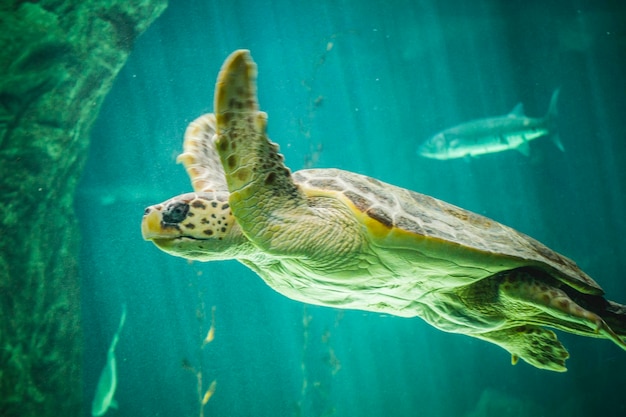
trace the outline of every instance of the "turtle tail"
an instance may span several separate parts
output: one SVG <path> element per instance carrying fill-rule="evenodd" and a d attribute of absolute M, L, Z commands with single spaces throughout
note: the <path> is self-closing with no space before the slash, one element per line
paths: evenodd
<path fill-rule="evenodd" d="M 607 300 L 600 295 L 582 293 L 566 285 L 555 285 L 553 280 L 534 271 L 522 268 L 517 270 L 507 271 L 499 288 L 499 293 L 502 297 L 532 305 L 550 315 L 551 319 L 544 323 L 573 333 L 587 336 L 607 338 L 626 351 L 626 307 Z"/>
<path fill-rule="evenodd" d="M 609 300 L 607 300 L 603 311 L 597 312 L 613 330 L 618 336 L 622 337 L 622 339 L 626 338 L 626 306 L 617 303 Z"/>
<path fill-rule="evenodd" d="M 583 294 L 578 293 L 571 298 L 581 306 L 601 318 L 604 324 L 599 327 L 596 332 L 604 333 L 607 338 L 611 339 L 623 349 L 626 350 L 626 306 L 606 299 L 602 296 Z"/>

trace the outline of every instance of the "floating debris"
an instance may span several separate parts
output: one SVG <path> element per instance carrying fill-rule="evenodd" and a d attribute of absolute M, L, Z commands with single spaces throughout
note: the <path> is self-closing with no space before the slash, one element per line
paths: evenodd
<path fill-rule="evenodd" d="M 207 334 L 204 340 L 203 339 L 202 348 L 203 348 L 214 340 L 215 334 L 215 311 L 216 307 L 214 305 L 211 310 L 211 325 Z"/>
<path fill-rule="evenodd" d="M 216 388 L 217 381 L 213 380 L 203 397 L 201 402 L 203 406 L 206 405 L 215 392 Z"/>

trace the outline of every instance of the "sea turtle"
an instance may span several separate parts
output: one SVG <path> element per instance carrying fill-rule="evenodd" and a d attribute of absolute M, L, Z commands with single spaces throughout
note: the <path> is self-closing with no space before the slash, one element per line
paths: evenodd
<path fill-rule="evenodd" d="M 440 330 L 468 335 L 497 344 L 511 353 L 513 364 L 520 358 L 539 368 L 564 372 L 568 352 L 546 326 L 581 335 L 607 338 L 626 350 L 626 307 L 604 299 L 602 289 L 572 261 L 529 237 L 489 219 L 438 200 L 361 175 L 336 169 L 309 169 L 291 173 L 274 143 L 266 136 L 267 113 L 259 111 L 256 87 L 256 66 L 247 50 L 236 50 L 224 63 L 216 84 L 214 111 L 191 122 L 185 134 L 184 151 L 179 157 L 191 179 L 194 191 L 146 208 L 142 223 L 142 235 L 168 254 L 201 261 L 236 259 L 260 275 L 270 287 L 289 298 L 317 305 L 364 310 L 406 317 L 419 316 Z"/>

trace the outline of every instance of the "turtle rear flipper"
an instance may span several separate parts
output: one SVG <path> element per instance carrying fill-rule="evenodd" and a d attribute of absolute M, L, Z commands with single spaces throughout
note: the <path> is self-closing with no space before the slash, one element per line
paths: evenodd
<path fill-rule="evenodd" d="M 573 297 L 572 289 L 566 290 L 554 285 L 539 271 L 523 268 L 502 274 L 498 290 L 501 298 L 516 301 L 535 307 L 554 318 L 554 322 L 546 321 L 545 323 L 576 334 L 603 337 L 612 341 L 626 351 L 626 343 L 605 320 L 605 316 L 620 326 L 622 331 L 626 321 L 625 308 L 614 303 L 609 304 L 602 296 L 578 293 Z M 610 306 L 620 314 L 610 313 L 607 308 L 600 307 L 601 305 Z M 585 332 L 584 327 L 588 328 Z"/>
<path fill-rule="evenodd" d="M 569 356 L 569 354 L 563 345 L 559 342 L 555 333 L 547 329 L 533 325 L 524 325 L 516 327 L 494 331 L 473 336 L 490 342 L 500 346 L 509 352 L 512 356 L 512 364 L 515 365 L 519 358 L 532 365 L 538 368 L 559 372 L 564 372 L 568 369 L 565 366 L 565 361 Z"/>
<path fill-rule="evenodd" d="M 603 296 L 579 293 L 566 287 L 562 289 L 570 296 L 570 298 L 583 308 L 599 316 L 614 333 L 623 341 L 626 337 L 626 306 L 604 298 Z M 626 350 L 626 345 L 618 344 Z"/>

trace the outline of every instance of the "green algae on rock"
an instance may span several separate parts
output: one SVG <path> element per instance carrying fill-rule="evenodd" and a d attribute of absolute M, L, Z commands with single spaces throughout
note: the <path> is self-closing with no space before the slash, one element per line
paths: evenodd
<path fill-rule="evenodd" d="M 80 325 L 79 274 L 77 264 L 79 235 L 73 208 L 74 191 L 86 158 L 90 130 L 104 98 L 132 48 L 135 40 L 165 9 L 167 0 L 96 0 L 38 1 L 28 2 L 9 0 L 0 4 L 0 67 L 2 71 L 0 82 L 0 274 L 0 385 L 0 415 L 38 416 L 77 415 L 81 413 L 81 381 L 82 343 Z"/>

